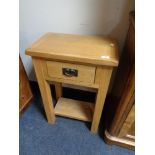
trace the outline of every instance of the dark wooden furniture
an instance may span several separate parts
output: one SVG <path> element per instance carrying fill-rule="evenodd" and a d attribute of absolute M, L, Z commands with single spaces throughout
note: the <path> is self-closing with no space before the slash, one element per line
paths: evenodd
<path fill-rule="evenodd" d="M 113 114 L 112 119 L 107 125 L 107 129 L 105 131 L 105 138 L 106 142 L 123 146 L 133 149 L 134 149 L 135 143 L 135 64 L 135 37 L 134 16 L 134 12 L 133 12 L 131 13 L 130 14 L 130 23 L 129 30 L 128 32 L 124 50 L 122 55 L 118 69 L 115 80 L 111 95 L 113 99 L 113 104 L 115 104 L 116 109 Z M 109 106 L 113 106 L 112 104 Z"/>
<path fill-rule="evenodd" d="M 20 56 L 19 57 L 19 110 L 20 114 L 21 114 L 28 104 L 32 98 L 33 97 L 29 82 L 27 76 L 22 62 Z"/>

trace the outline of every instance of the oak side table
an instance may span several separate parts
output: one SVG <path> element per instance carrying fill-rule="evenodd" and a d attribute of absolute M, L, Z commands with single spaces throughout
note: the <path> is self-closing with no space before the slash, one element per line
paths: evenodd
<path fill-rule="evenodd" d="M 118 66 L 118 49 L 116 41 L 106 38 L 102 36 L 91 36 L 77 35 L 54 33 L 47 33 L 32 45 L 31 47 L 26 49 L 26 54 L 32 56 L 32 59 L 42 98 L 44 107 L 48 122 L 54 124 L 55 120 L 55 115 L 67 117 L 84 121 L 88 121 L 92 122 L 91 128 L 91 132 L 95 134 L 98 130 L 98 127 L 108 88 L 113 68 L 114 67 Z M 96 104 L 75 100 L 62 97 L 62 83 L 64 83 L 92 88 L 96 89 Z M 50 81 L 53 81 L 55 84 L 56 95 L 57 99 L 57 103 L 54 108 L 53 104 L 50 87 Z"/>

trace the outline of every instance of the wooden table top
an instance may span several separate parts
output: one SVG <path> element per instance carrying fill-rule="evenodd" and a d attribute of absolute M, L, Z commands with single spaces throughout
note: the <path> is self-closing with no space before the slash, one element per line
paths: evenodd
<path fill-rule="evenodd" d="M 118 64 L 118 47 L 116 41 L 111 39 L 106 38 L 102 36 L 95 36 L 75 35 L 68 34 L 54 33 L 50 33 L 52 32 L 48 33 L 43 36 L 38 40 L 30 47 L 26 49 L 26 54 L 35 57 L 44 58 L 54 60 L 60 60 L 67 61 L 97 65 L 117 66 Z"/>

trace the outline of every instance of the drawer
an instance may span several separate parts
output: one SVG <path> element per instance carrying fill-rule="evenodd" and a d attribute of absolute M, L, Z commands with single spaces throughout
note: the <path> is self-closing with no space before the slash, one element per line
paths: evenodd
<path fill-rule="evenodd" d="M 58 78 L 62 79 L 75 81 L 77 82 L 94 83 L 95 73 L 96 67 L 81 65 L 72 64 L 68 63 L 54 62 L 50 61 L 46 61 L 47 72 L 48 76 L 54 78 Z"/>

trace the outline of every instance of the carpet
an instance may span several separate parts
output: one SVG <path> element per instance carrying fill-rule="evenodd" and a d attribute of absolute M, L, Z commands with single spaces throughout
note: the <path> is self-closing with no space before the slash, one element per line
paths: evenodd
<path fill-rule="evenodd" d="M 56 123 L 53 125 L 48 124 L 46 119 L 39 90 L 37 84 L 31 84 L 34 96 L 34 98 L 27 109 L 21 116 L 19 122 L 19 142 L 20 140 L 19 149 L 19 154 L 22 155 L 135 155 L 134 151 L 123 148 L 118 146 L 106 144 L 103 139 L 103 134 L 97 133 L 99 134 L 92 134 L 89 129 L 91 124 L 85 122 L 67 118 L 61 117 L 56 116 Z M 64 90 L 64 96 L 67 96 L 69 93 L 74 99 L 74 93 L 76 99 L 77 95 L 83 97 L 84 94 L 86 99 L 94 100 L 93 94 L 90 95 L 88 92 L 83 91 L 82 96 L 74 90 Z M 54 88 L 51 88 L 53 94 L 54 92 Z M 92 98 L 89 97 L 92 96 Z"/>

